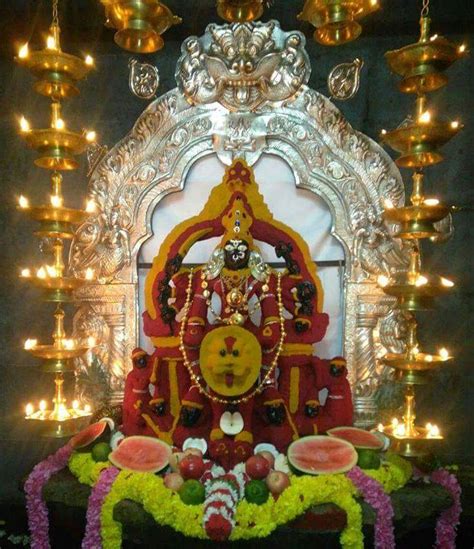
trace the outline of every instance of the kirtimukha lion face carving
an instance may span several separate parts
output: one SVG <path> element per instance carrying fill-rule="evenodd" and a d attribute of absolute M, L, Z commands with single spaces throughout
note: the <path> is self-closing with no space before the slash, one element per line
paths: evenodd
<path fill-rule="evenodd" d="M 229 397 L 239 396 L 248 391 L 257 381 L 260 371 L 262 360 L 261 346 L 255 336 L 250 332 L 239 326 L 225 326 L 214 329 L 204 337 L 200 350 L 200 367 L 204 379 L 211 389 L 218 394 Z"/>

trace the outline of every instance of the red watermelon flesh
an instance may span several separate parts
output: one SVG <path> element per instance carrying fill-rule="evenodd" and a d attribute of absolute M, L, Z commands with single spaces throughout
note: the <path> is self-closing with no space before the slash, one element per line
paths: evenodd
<path fill-rule="evenodd" d="M 364 449 L 381 450 L 385 443 L 375 434 L 359 428 L 342 426 L 331 429 L 327 431 L 327 434 L 332 437 L 336 437 L 350 442 L 355 448 Z"/>
<path fill-rule="evenodd" d="M 172 450 L 168 444 L 156 438 L 144 436 L 131 436 L 124 439 L 120 444 L 109 456 L 110 462 L 119 468 L 139 472 L 146 472 L 155 473 L 160 471 L 168 465 Z"/>
<path fill-rule="evenodd" d="M 308 436 L 300 439 L 292 443 L 288 449 L 288 461 L 297 470 L 307 474 L 336 474 L 348 471 L 356 465 L 358 459 L 358 455 L 354 447 L 350 443 L 343 440 L 326 436 Z"/>
<path fill-rule="evenodd" d="M 107 421 L 100 421 L 90 425 L 72 437 L 69 443 L 75 450 L 81 449 L 86 447 L 90 445 L 103 435 L 108 428 L 109 430 L 109 425 Z"/>

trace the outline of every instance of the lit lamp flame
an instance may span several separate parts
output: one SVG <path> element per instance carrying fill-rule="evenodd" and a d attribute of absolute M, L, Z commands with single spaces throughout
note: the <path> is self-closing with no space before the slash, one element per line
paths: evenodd
<path fill-rule="evenodd" d="M 60 273 L 58 271 L 55 266 L 51 266 L 47 265 L 45 266 L 46 270 L 47 276 L 53 278 L 58 278 L 60 277 Z"/>
<path fill-rule="evenodd" d="M 454 282 L 453 282 L 450 280 L 443 277 L 442 276 L 441 281 L 442 285 L 445 287 L 450 288 L 454 286 Z"/>
<path fill-rule="evenodd" d="M 387 130 L 383 129 L 381 131 L 381 135 L 386 135 L 387 134 Z"/>
<path fill-rule="evenodd" d="M 53 49 L 51 50 L 57 49 L 57 45 L 56 42 L 55 37 L 51 35 L 48 35 L 47 37 L 46 44 L 46 48 L 49 49 Z"/>
<path fill-rule="evenodd" d="M 399 422 L 397 418 L 393 418 L 391 422 L 392 428 L 394 428 L 394 429 L 398 426 Z"/>
<path fill-rule="evenodd" d="M 452 121 L 451 124 L 451 128 L 454 129 L 458 129 L 460 124 L 459 121 Z"/>
<path fill-rule="evenodd" d="M 29 207 L 29 202 L 27 198 L 22 195 L 21 195 L 18 200 L 19 206 L 20 208 L 25 209 Z"/>
<path fill-rule="evenodd" d="M 38 340 L 36 339 L 27 339 L 24 344 L 24 349 L 26 350 L 30 350 L 36 347 L 38 343 Z"/>
<path fill-rule="evenodd" d="M 73 400 L 72 405 L 72 409 L 76 411 L 79 409 L 79 401 L 77 400 Z"/>
<path fill-rule="evenodd" d="M 39 404 L 39 408 L 40 412 L 44 413 L 46 411 L 47 407 L 47 402 L 45 400 L 41 400 Z"/>
<path fill-rule="evenodd" d="M 377 431 L 381 432 L 382 434 L 384 431 L 384 425 L 381 423 L 379 423 L 377 427 Z"/>
<path fill-rule="evenodd" d="M 55 208 L 61 208 L 63 203 L 63 199 L 61 196 L 55 195 L 51 195 L 50 198 L 51 205 Z"/>
<path fill-rule="evenodd" d="M 96 210 L 96 204 L 94 200 L 93 199 L 89 199 L 86 204 L 86 212 L 89 213 L 94 213 Z"/>
<path fill-rule="evenodd" d="M 58 119 L 54 121 L 54 128 L 57 130 L 64 130 L 65 128 L 65 123 L 63 119 L 59 118 Z"/>
<path fill-rule="evenodd" d="M 458 52 L 461 54 L 465 53 L 467 48 L 466 44 L 461 44 L 458 48 Z"/>
<path fill-rule="evenodd" d="M 431 115 L 430 111 L 426 111 L 420 115 L 418 119 L 418 122 L 422 124 L 429 124 L 431 121 Z"/>
<path fill-rule="evenodd" d="M 23 116 L 22 116 L 19 121 L 20 129 L 23 132 L 27 132 L 31 131 L 31 128 L 29 123 L 27 119 Z"/>
<path fill-rule="evenodd" d="M 73 350 L 75 346 L 75 341 L 72 339 L 65 339 L 62 341 L 63 347 L 64 349 L 69 350 Z"/>
<path fill-rule="evenodd" d="M 31 416 L 34 412 L 34 407 L 32 403 L 28 403 L 25 408 L 25 413 L 26 417 L 27 417 Z"/>
<path fill-rule="evenodd" d="M 85 61 L 86 65 L 91 66 L 95 65 L 94 64 L 94 60 L 92 56 L 88 54 L 85 57 Z"/>
<path fill-rule="evenodd" d="M 21 270 L 21 274 L 20 276 L 24 278 L 27 278 L 31 277 L 31 273 L 30 269 L 26 268 Z"/>
<path fill-rule="evenodd" d="M 445 361 L 449 359 L 450 357 L 448 350 L 445 348 L 441 348 L 439 351 L 439 355 L 441 359 L 441 360 Z"/>
<path fill-rule="evenodd" d="M 433 361 L 433 357 L 434 356 L 426 354 L 428 355 L 425 355 L 424 360 L 427 362 L 431 362 Z"/>
<path fill-rule="evenodd" d="M 420 287 L 425 285 L 428 283 L 428 279 L 424 276 L 423 275 L 419 275 L 416 280 L 415 282 L 415 286 L 418 287 Z"/>
<path fill-rule="evenodd" d="M 389 284 L 390 280 L 387 276 L 384 275 L 380 275 L 377 280 L 378 285 L 383 288 L 384 287 L 385 287 Z"/>
<path fill-rule="evenodd" d="M 47 272 L 45 268 L 43 267 L 41 267 L 37 272 L 37 278 L 44 279 L 47 277 Z"/>
<path fill-rule="evenodd" d="M 430 37 L 430 41 L 432 41 L 432 42 L 436 40 L 438 38 L 438 34 L 436 34 Z"/>
<path fill-rule="evenodd" d="M 94 276 L 94 270 L 90 268 L 87 268 L 85 274 L 85 279 L 88 280 L 93 280 Z"/>
<path fill-rule="evenodd" d="M 19 49 L 18 53 L 18 57 L 21 59 L 25 59 L 28 56 L 29 52 L 28 43 L 26 43 Z"/>
<path fill-rule="evenodd" d="M 383 201 L 383 202 L 385 209 L 393 209 L 395 207 L 391 199 L 388 198 Z"/>
<path fill-rule="evenodd" d="M 396 436 L 401 437 L 404 437 L 406 433 L 405 425 L 403 424 L 398 424 L 394 430 L 395 437 Z"/>
<path fill-rule="evenodd" d="M 438 426 L 434 424 L 429 423 L 426 425 L 427 433 L 427 438 L 438 438 L 441 436 L 439 427 Z"/>
<path fill-rule="evenodd" d="M 84 412 L 89 414 L 90 412 L 91 414 L 92 409 L 90 405 L 89 404 L 85 404 L 84 407 Z"/>
<path fill-rule="evenodd" d="M 93 348 L 96 346 L 97 342 L 95 337 L 91 336 L 90 335 L 87 339 L 87 345 L 89 348 Z"/>
<path fill-rule="evenodd" d="M 439 205 L 440 202 L 439 199 L 433 198 L 429 198 L 424 200 L 424 204 L 427 206 L 435 206 Z"/>
<path fill-rule="evenodd" d="M 97 136 L 95 131 L 91 130 L 92 131 L 87 131 L 85 132 L 85 136 L 86 140 L 90 143 L 95 141 Z"/>

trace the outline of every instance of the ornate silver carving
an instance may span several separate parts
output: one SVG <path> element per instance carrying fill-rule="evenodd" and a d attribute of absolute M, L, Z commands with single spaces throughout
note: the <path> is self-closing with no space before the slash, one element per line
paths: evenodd
<path fill-rule="evenodd" d="M 392 236 L 382 220 L 383 207 L 382 200 L 388 198 L 396 205 L 404 203 L 404 186 L 396 165 L 377 143 L 353 129 L 329 99 L 301 84 L 288 101 L 273 100 L 255 85 L 236 113 L 237 103 L 227 104 L 228 81 L 222 80 L 214 103 L 209 104 L 199 94 L 209 92 L 207 67 L 214 53 L 210 46 L 219 38 L 218 54 L 224 46 L 224 35 L 229 37 L 229 48 L 234 42 L 234 32 L 243 27 L 254 36 L 254 30 L 269 27 L 258 23 L 253 25 L 210 27 L 202 39 L 194 39 L 204 56 L 191 57 L 189 40 L 178 64 L 177 77 L 183 92 L 172 90 L 151 103 L 137 121 L 131 132 L 100 161 L 91 176 L 89 192 L 97 205 L 97 213 L 77 229 L 70 251 L 70 268 L 79 275 L 90 265 L 104 284 L 81 290 L 78 318 L 90 309 L 111 325 L 113 302 L 126 292 L 126 303 L 120 313 L 120 320 L 108 334 L 110 349 L 108 356 L 120 356 L 122 370 L 114 369 L 114 361 L 105 360 L 103 364 L 117 401 L 125 373 L 128 369 L 130 352 L 137 343 L 138 304 L 137 259 L 141 244 L 152 235 L 151 216 L 159 201 L 170 192 L 182 190 L 186 175 L 195 161 L 203 156 L 215 154 L 226 164 L 238 155 L 253 165 L 262 154 L 276 155 L 286 161 L 292 169 L 297 186 L 313 192 L 326 201 L 333 215 L 332 233 L 344 246 L 347 267 L 344 283 L 344 354 L 347 359 L 358 421 L 365 425 L 374 421 L 376 410 L 375 395 L 383 373 L 377 359 L 385 352 L 384 343 L 391 349 L 389 330 L 402 329 L 390 326 L 389 316 L 395 304 L 380 291 L 376 282 L 377 275 L 405 268 L 409 252 Z M 271 41 L 259 30 L 262 44 L 269 44 L 267 53 L 276 50 L 290 37 L 273 24 Z M 212 92 L 216 91 L 217 82 L 208 79 Z M 254 48 L 250 41 L 241 47 Z M 263 54 L 258 48 L 253 57 Z M 202 90 L 196 89 L 199 82 L 204 86 Z M 251 53 L 243 51 L 243 59 Z"/>
<path fill-rule="evenodd" d="M 154 97 L 158 89 L 160 83 L 160 79 L 158 69 L 154 66 L 148 63 L 139 63 L 137 59 L 131 58 L 129 62 L 129 87 L 133 94 L 138 98 L 148 100 Z"/>
<path fill-rule="evenodd" d="M 103 146 L 93 141 L 88 147 L 86 151 L 87 160 L 88 164 L 87 177 L 90 177 L 95 168 L 100 161 L 106 154 L 108 149 L 107 146 Z"/>
<path fill-rule="evenodd" d="M 356 58 L 352 63 L 343 63 L 335 66 L 328 75 L 328 88 L 332 98 L 337 100 L 344 101 L 351 99 L 357 94 L 360 84 L 360 75 L 364 64 L 363 60 Z"/>
<path fill-rule="evenodd" d="M 230 110 L 252 111 L 266 101 L 274 102 L 288 100 L 293 97 L 310 78 L 310 62 L 304 48 L 306 38 L 299 32 L 286 33 L 281 30 L 278 22 L 271 21 L 266 23 L 255 23 L 224 25 L 220 26 L 212 24 L 207 27 L 206 33 L 202 38 L 190 37 L 183 44 L 181 57 L 178 62 L 176 76 L 179 88 L 192 104 L 206 104 L 218 102 Z"/>

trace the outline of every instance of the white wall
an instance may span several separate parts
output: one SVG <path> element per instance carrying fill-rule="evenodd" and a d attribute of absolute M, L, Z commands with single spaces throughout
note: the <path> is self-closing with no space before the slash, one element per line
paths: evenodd
<path fill-rule="evenodd" d="M 296 189 L 294 177 L 290 168 L 282 159 L 271 155 L 263 155 L 254 167 L 256 181 L 265 200 L 276 219 L 285 223 L 301 234 L 308 244 L 313 258 L 318 261 L 331 260 L 344 260 L 344 251 L 338 241 L 330 235 L 331 215 L 324 201 L 308 190 Z M 199 213 L 207 200 L 210 190 L 221 181 L 226 167 L 214 156 L 208 156 L 196 162 L 188 173 L 183 192 L 174 193 L 167 196 L 159 203 L 152 217 L 153 236 L 142 247 L 139 257 L 139 263 L 151 263 L 158 252 L 161 243 L 170 230 L 180 222 Z M 321 267 L 318 272 L 325 292 L 324 309 L 330 316 L 330 325 L 326 337 L 317 347 L 317 354 L 322 357 L 331 357 L 342 353 L 342 283 L 343 269 L 336 267 Z M 205 263 L 220 239 L 213 239 L 207 242 L 199 243 L 191 249 L 184 262 L 192 263 Z M 147 270 L 139 270 L 140 306 L 140 316 L 144 307 L 143 289 Z M 278 261 L 271 247 L 261 243 L 260 248 L 267 261 Z M 140 346 L 151 350 L 146 337 L 140 328 Z"/>

